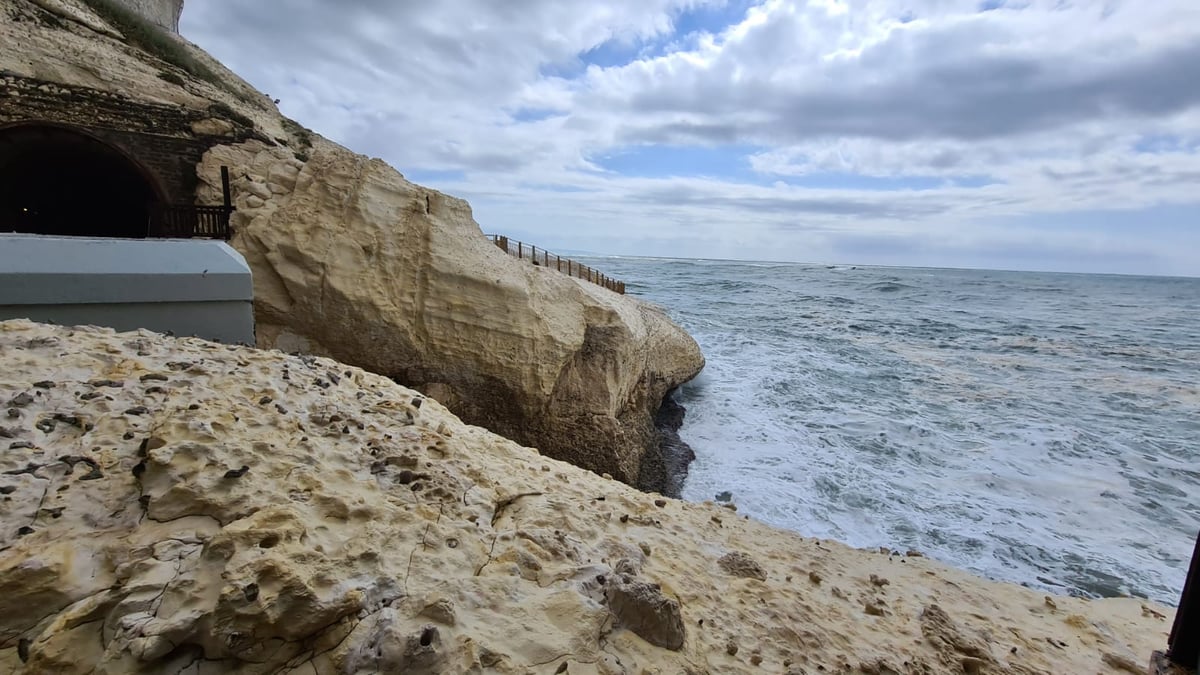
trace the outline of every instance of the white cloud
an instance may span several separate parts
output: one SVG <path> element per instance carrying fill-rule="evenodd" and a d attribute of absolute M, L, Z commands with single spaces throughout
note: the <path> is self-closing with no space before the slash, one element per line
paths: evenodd
<path fill-rule="evenodd" d="M 186 6 L 183 32 L 281 102 L 283 111 L 353 149 L 384 158 L 402 171 L 463 171 L 467 179 L 436 185 L 472 199 L 485 230 L 518 229 L 546 245 L 657 254 L 879 261 L 884 257 L 854 243 L 881 237 L 918 264 L 957 254 L 967 261 L 987 252 L 1010 251 L 1013 267 L 1030 260 L 1087 258 L 1096 268 L 1200 273 L 1200 252 L 1191 252 L 1200 201 L 1200 4 L 1183 0 L 1011 1 L 991 12 L 957 0 L 769 0 L 733 13 L 733 23 L 686 41 L 675 29 L 683 11 L 712 16 L 724 3 L 683 0 L 634 0 L 597 3 L 459 1 L 427 3 L 211 0 Z M 659 144 L 761 147 L 730 159 L 728 177 L 644 178 L 599 171 L 588 160 L 624 146 Z M 1108 218 L 1101 226 L 1055 229 L 1052 215 L 1149 208 L 1183 204 L 1190 210 L 1159 226 L 1154 242 Z M 867 190 L 854 177 L 938 180 L 925 190 Z M 628 64 L 582 67 L 593 49 L 631 55 Z M 832 174 L 849 176 L 841 189 L 801 187 L 807 179 Z M 871 259 L 837 258 L 858 251 Z"/>

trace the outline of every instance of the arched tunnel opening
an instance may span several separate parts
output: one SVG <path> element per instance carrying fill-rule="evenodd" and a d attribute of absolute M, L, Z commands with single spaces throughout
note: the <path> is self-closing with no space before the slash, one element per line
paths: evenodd
<path fill-rule="evenodd" d="M 0 232 L 14 232 L 46 235 L 139 238 L 147 237 L 151 203 L 161 201 L 161 196 L 139 166 L 113 147 L 86 134 L 55 126 L 29 124 L 0 129 Z"/>

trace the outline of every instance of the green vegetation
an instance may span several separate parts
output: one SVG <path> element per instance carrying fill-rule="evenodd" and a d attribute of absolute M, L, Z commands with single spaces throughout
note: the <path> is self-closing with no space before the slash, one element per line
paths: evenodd
<path fill-rule="evenodd" d="M 185 82 L 183 78 L 176 73 L 171 71 L 164 70 L 158 73 L 158 77 L 166 82 L 180 86 L 184 86 Z"/>
<path fill-rule="evenodd" d="M 244 94 L 234 90 L 214 72 L 191 53 L 183 44 L 143 17 L 112 0 L 83 0 L 86 4 L 102 18 L 123 34 L 129 44 L 181 69 L 191 75 L 228 91 L 241 99 Z M 160 73 L 160 78 L 173 83 L 177 83 Z M 171 73 L 172 77 L 182 80 L 177 74 Z"/>
<path fill-rule="evenodd" d="M 249 118 L 233 109 L 228 105 L 223 102 L 218 101 L 210 104 L 208 108 L 209 113 L 215 116 L 223 117 L 242 126 L 250 128 L 254 128 L 254 122 Z"/>
<path fill-rule="evenodd" d="M 303 149 L 307 150 L 312 147 L 312 131 L 292 119 L 284 117 L 282 123 L 284 129 L 290 134 L 294 136 Z M 306 159 L 301 161 L 307 161 Z"/>

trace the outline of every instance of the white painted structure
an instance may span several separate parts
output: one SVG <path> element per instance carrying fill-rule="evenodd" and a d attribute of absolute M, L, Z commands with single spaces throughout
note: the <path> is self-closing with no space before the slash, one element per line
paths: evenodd
<path fill-rule="evenodd" d="M 240 254 L 226 243 L 213 240 L 119 239 L 0 234 L 0 320 L 22 318 L 64 325 L 100 325 L 122 330 L 146 329 L 233 343 L 255 344 L 251 270 Z"/>

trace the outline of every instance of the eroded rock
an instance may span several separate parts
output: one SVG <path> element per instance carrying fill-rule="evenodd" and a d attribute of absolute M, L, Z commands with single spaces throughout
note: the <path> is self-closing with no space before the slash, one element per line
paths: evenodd
<path fill-rule="evenodd" d="M 671 650 L 680 650 L 684 644 L 685 630 L 679 602 L 664 595 L 659 585 L 640 581 L 627 576 L 620 576 L 607 586 L 607 602 L 610 609 L 621 624 L 651 644 Z"/>

